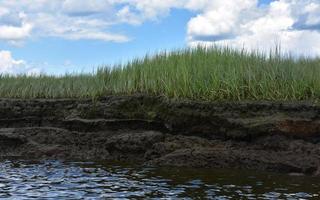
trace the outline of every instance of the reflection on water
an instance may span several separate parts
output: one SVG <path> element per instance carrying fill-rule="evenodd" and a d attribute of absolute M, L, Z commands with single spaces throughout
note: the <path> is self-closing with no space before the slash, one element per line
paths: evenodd
<path fill-rule="evenodd" d="M 115 199 L 142 199 L 148 197 L 148 199 L 180 199 L 232 199 L 320 199 L 320 180 L 309 177 L 296 177 L 266 173 L 261 174 L 250 172 L 227 170 L 192 169 L 180 168 L 157 168 L 141 167 L 106 163 L 70 162 L 48 161 L 37 162 L 25 161 L 0 161 L 0 199 L 32 199 L 36 198 L 47 199 L 106 199 L 110 198 Z"/>

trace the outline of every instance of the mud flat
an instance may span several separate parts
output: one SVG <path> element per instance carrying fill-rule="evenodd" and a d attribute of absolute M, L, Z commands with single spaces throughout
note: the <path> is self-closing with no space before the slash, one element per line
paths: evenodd
<path fill-rule="evenodd" d="M 244 169 L 269 171 L 320 176 L 320 106 L 305 102 L 290 103 L 272 102 L 253 102 L 203 103 L 188 101 L 176 101 L 163 98 L 140 95 L 131 96 L 108 96 L 94 101 L 90 100 L 74 100 L 70 99 L 50 100 L 39 99 L 35 100 L 0 99 L 0 157 L 18 157 L 34 159 L 47 158 L 93 160 L 113 160 L 137 162 L 145 165 L 166 166 L 177 166 Z"/>

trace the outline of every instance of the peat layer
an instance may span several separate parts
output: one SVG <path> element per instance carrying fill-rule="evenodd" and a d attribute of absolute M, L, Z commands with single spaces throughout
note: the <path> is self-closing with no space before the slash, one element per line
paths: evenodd
<path fill-rule="evenodd" d="M 132 96 L 110 96 L 96 100 L 26 100 L 0 99 L 0 157 L 20 157 L 33 159 L 46 158 L 73 159 L 110 160 L 130 161 L 142 163 L 146 165 L 233 168 L 275 171 L 289 173 L 301 173 L 320 176 L 320 106 L 306 103 L 243 102 L 229 103 L 205 103 L 168 100 L 164 98 L 139 95 Z"/>

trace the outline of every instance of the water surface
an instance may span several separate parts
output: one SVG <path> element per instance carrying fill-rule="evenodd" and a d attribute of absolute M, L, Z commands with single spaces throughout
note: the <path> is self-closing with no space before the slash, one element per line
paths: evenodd
<path fill-rule="evenodd" d="M 66 162 L 47 160 L 45 161 L 5 160 L 0 162 L 0 199 L 110 199 L 157 199 L 161 198 L 166 199 L 215 199 L 219 200 L 232 199 L 320 199 L 320 180 L 316 178 L 301 176 L 292 176 L 269 173 L 260 173 L 244 171 L 228 170 L 197 169 L 177 168 L 159 168 L 145 167 L 115 163 L 71 162 Z"/>

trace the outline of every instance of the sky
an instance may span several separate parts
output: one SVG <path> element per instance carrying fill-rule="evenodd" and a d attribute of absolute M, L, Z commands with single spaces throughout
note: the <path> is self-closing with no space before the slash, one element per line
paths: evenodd
<path fill-rule="evenodd" d="M 199 45 L 219 45 L 242 49 L 255 50 L 266 52 L 280 44 L 282 50 L 293 54 L 314 57 L 320 56 L 320 0 L 0 0 L 0 73 L 19 74 L 17 73 L 35 74 L 44 73 L 57 75 L 76 72 L 93 72 L 96 67 L 126 62 L 133 58 L 163 50 L 192 47 Z"/>

